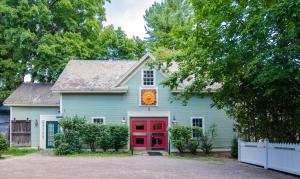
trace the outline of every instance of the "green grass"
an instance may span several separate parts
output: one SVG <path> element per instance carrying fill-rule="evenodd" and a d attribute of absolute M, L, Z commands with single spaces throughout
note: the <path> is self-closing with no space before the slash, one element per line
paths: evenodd
<path fill-rule="evenodd" d="M 210 161 L 222 164 L 224 163 L 225 158 L 221 157 L 220 156 L 215 154 L 207 155 L 194 155 L 190 153 L 185 153 L 181 154 L 175 153 L 170 153 L 172 154 L 168 156 L 169 158 L 180 159 L 191 160 L 195 160 Z"/>
<path fill-rule="evenodd" d="M 10 147 L 7 151 L 3 152 L 2 155 L 15 156 L 22 156 L 27 155 L 33 153 L 35 153 L 39 151 L 38 149 L 30 148 L 22 148 Z"/>
<path fill-rule="evenodd" d="M 80 153 L 79 153 L 64 155 L 67 157 L 124 157 L 131 156 L 131 153 L 129 152 L 117 152 L 113 151 L 101 152 L 96 152 L 84 151 Z"/>

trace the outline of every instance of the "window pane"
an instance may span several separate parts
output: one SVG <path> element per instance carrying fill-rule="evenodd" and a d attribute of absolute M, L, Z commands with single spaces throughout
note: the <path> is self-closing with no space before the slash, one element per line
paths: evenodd
<path fill-rule="evenodd" d="M 153 129 L 156 130 L 162 130 L 162 123 L 156 123 L 155 125 L 154 123 Z"/>
<path fill-rule="evenodd" d="M 193 118 L 192 121 L 192 126 L 195 127 L 201 127 L 202 129 L 202 118 Z M 194 128 L 192 132 L 192 137 L 195 138 L 200 137 L 200 134 L 198 133 L 197 132 Z"/>
<path fill-rule="evenodd" d="M 95 118 L 93 119 L 94 123 L 104 124 L 102 123 L 104 123 L 104 119 L 102 118 Z"/>
<path fill-rule="evenodd" d="M 136 124 L 136 130 L 144 130 L 144 124 Z"/>
<path fill-rule="evenodd" d="M 144 144 L 144 138 L 136 138 L 136 144 Z"/>
<path fill-rule="evenodd" d="M 154 74 L 153 70 L 144 70 L 143 73 L 143 85 L 147 86 L 154 85 Z"/>

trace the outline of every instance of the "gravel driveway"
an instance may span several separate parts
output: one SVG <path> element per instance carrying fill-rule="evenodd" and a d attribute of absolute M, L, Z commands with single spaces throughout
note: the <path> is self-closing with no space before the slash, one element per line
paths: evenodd
<path fill-rule="evenodd" d="M 270 178 L 274 179 L 281 178 L 288 179 L 297 177 L 269 170 L 254 166 L 245 164 L 242 164 L 232 160 L 228 160 L 221 162 L 175 159 L 159 156 L 145 156 L 123 157 L 118 158 L 116 157 L 60 157 L 42 156 L 39 154 L 34 154 L 29 156 L 10 158 L 0 161 L 0 178 L 7 179 L 29 178 L 32 179 L 39 178 L 46 179 L 50 178 L 61 179 L 76 179 L 78 178 L 91 179 L 95 178 L 100 179 L 120 179 L 124 178 L 137 179 L 153 179 L 157 178 L 176 179 L 199 178 L 206 179 L 210 179 L 214 178 L 218 179 L 253 178 Z"/>

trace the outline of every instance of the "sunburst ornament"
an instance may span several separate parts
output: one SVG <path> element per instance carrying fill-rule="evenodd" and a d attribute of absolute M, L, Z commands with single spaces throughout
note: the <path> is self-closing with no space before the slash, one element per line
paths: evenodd
<path fill-rule="evenodd" d="M 156 90 L 154 89 L 142 89 L 141 94 L 141 101 L 142 105 L 156 105 Z"/>

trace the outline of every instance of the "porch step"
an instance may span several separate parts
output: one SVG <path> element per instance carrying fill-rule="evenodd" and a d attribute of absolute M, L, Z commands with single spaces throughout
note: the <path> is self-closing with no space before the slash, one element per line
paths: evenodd
<path fill-rule="evenodd" d="M 165 151 L 134 151 L 133 153 L 134 155 L 147 156 L 166 156 L 169 154 Z"/>

